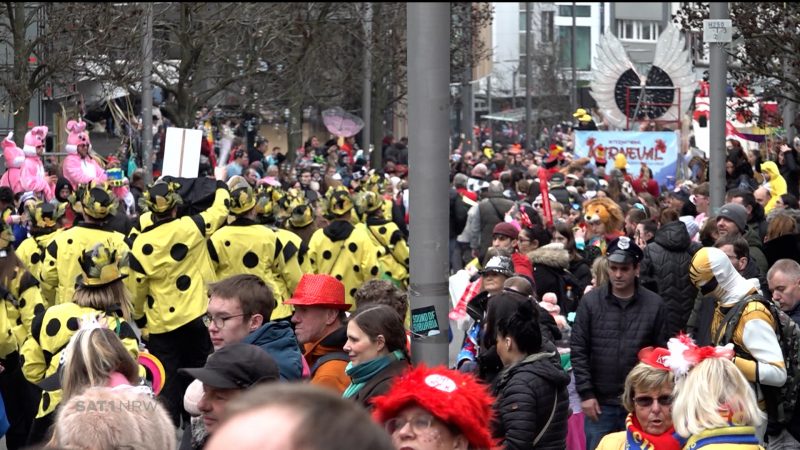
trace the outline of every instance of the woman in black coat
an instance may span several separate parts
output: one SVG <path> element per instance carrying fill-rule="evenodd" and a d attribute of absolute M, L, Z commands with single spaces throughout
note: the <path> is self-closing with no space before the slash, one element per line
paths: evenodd
<path fill-rule="evenodd" d="M 542 351 L 542 344 L 536 309 L 531 302 L 522 302 L 514 314 L 498 323 L 496 346 L 497 352 L 505 367 L 494 384 L 496 420 L 493 426 L 493 434 L 500 442 L 504 449 L 562 449 L 566 448 L 567 424 L 569 409 L 569 402 L 567 388 L 571 377 L 553 359 L 555 352 Z"/>

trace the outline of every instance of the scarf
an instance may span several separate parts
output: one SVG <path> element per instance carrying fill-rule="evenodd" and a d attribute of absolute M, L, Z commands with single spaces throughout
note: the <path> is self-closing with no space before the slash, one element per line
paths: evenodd
<path fill-rule="evenodd" d="M 383 370 L 393 362 L 405 359 L 404 353 L 400 350 L 396 350 L 388 355 L 376 358 L 366 362 L 356 365 L 351 362 L 347 365 L 345 371 L 347 375 L 351 377 L 351 383 L 344 392 L 342 398 L 350 398 L 354 396 L 363 388 L 365 384 L 377 374 Z"/>
<path fill-rule="evenodd" d="M 626 449 L 643 450 L 680 450 L 681 446 L 677 439 L 673 436 L 674 432 L 673 426 L 660 435 L 652 435 L 644 432 L 634 413 L 630 413 L 626 419 Z"/>

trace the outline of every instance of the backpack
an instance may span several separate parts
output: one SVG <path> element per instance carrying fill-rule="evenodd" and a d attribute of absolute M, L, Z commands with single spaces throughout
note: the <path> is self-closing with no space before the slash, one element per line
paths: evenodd
<path fill-rule="evenodd" d="M 724 335 L 717 345 L 724 345 L 730 342 L 746 305 L 753 301 L 757 301 L 765 305 L 777 324 L 776 333 L 784 360 L 787 376 L 785 384 L 779 387 L 761 385 L 756 378 L 756 388 L 762 390 L 766 402 L 768 421 L 786 425 L 792 418 L 795 411 L 800 393 L 800 327 L 785 312 L 781 311 L 775 303 L 758 294 L 748 296 L 730 309 L 726 314 L 721 326 L 715 333 L 715 337 L 719 337 L 723 325 L 725 330 Z M 735 355 L 751 359 L 750 355 L 745 354 L 739 346 L 735 346 Z"/>

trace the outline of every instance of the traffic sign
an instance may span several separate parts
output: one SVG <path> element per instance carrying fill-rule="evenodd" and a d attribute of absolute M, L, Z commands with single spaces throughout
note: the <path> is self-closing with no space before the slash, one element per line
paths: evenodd
<path fill-rule="evenodd" d="M 732 30 L 733 32 L 732 20 L 728 19 L 713 19 L 709 20 L 703 20 L 703 41 L 709 43 L 730 43 L 732 40 Z"/>

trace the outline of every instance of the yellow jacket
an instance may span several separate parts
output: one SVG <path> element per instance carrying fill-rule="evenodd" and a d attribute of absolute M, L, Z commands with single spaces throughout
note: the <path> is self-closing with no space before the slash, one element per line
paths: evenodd
<path fill-rule="evenodd" d="M 41 279 L 43 283 L 57 287 L 54 305 L 71 301 L 75 290 L 76 278 L 82 273 L 78 260 L 83 251 L 87 251 L 97 244 L 102 243 L 124 255 L 129 251 L 124 235 L 118 232 L 109 230 L 101 225 L 82 222 L 58 234 L 48 245 L 44 262 L 41 267 Z M 122 268 L 122 274 L 128 273 L 127 268 Z"/>
<path fill-rule="evenodd" d="M 57 229 L 56 231 L 43 235 L 34 237 L 32 236 L 24 239 L 15 252 L 30 273 L 39 281 L 40 285 L 41 294 L 46 303 L 46 307 L 55 304 L 56 286 L 47 284 L 40 279 L 42 266 L 46 255 L 46 248 L 64 229 Z"/>
<path fill-rule="evenodd" d="M 31 328 L 31 337 L 27 339 L 22 347 L 21 354 L 24 359 L 23 374 L 30 383 L 37 383 L 56 372 L 60 363 L 61 353 L 68 343 L 70 339 L 79 328 L 79 320 L 88 314 L 97 314 L 101 312 L 93 308 L 80 306 L 74 303 L 69 302 L 54 306 L 39 314 L 34 317 Z M 109 327 L 115 330 L 126 348 L 134 358 L 138 358 L 139 342 L 131 326 L 123 318 L 107 314 Z M 56 391 L 43 391 L 37 417 L 43 417 L 53 412 L 61 399 L 61 390 Z"/>
<path fill-rule="evenodd" d="M 735 438 L 750 437 L 757 442 L 755 435 L 755 428 L 747 426 L 731 426 L 731 427 L 709 430 L 704 431 L 697 435 L 691 436 L 684 445 L 683 449 L 700 450 L 698 449 L 709 450 L 763 450 L 763 447 L 755 443 L 741 443 L 725 442 L 725 438 L 730 436 L 732 442 Z M 718 443 L 705 443 L 707 439 L 713 439 L 718 440 Z"/>
<path fill-rule="evenodd" d="M 224 223 L 228 215 L 229 193 L 222 183 L 217 188 L 213 204 L 206 210 L 196 215 L 164 220 L 142 230 L 131 244 L 130 271 L 133 282 L 129 283 L 133 299 L 134 317 L 140 327 L 146 327 L 149 334 L 158 334 L 172 331 L 203 315 L 207 309 L 207 284 L 217 280 L 210 258 L 206 240 Z"/>
<path fill-rule="evenodd" d="M 607 435 L 603 437 L 596 448 L 596 450 L 624 450 L 626 447 L 627 431 L 619 431 Z"/>
<path fill-rule="evenodd" d="M 785 180 L 781 175 L 778 167 L 774 161 L 766 161 L 761 164 L 761 171 L 769 175 L 769 180 L 768 182 L 770 194 L 771 195 L 770 199 L 765 207 L 765 213 L 769 213 L 774 207 L 779 197 L 787 193 L 787 184 Z"/>
<path fill-rule="evenodd" d="M 381 272 L 378 259 L 381 255 L 379 249 L 375 247 L 364 226 L 355 226 L 349 222 L 340 220 L 335 220 L 325 228 L 317 230 L 312 236 L 309 245 L 308 257 L 313 273 L 322 274 L 328 274 L 337 278 L 344 284 L 347 304 L 355 304 L 354 295 L 358 287 L 368 280 L 379 277 Z"/>
<path fill-rule="evenodd" d="M 0 308 L 0 358 L 4 358 L 14 352 L 18 351 L 29 335 L 32 321 L 35 315 L 43 313 L 45 309 L 37 281 L 30 273 L 24 270 L 17 270 L 14 278 L 8 283 L 6 296 L 0 300 L 3 304 Z"/>
<path fill-rule="evenodd" d="M 403 287 L 407 287 L 409 275 L 408 271 L 409 259 L 409 249 L 405 237 L 394 222 L 385 219 L 380 217 L 369 217 L 366 223 L 367 229 L 372 240 L 376 247 L 381 250 L 381 256 L 379 260 L 382 270 L 385 275 L 402 283 Z"/>
<path fill-rule="evenodd" d="M 276 299 L 277 306 L 272 315 L 271 320 L 289 317 L 292 313 L 291 307 L 282 303 L 289 298 L 290 293 L 282 279 L 279 281 L 279 275 L 285 268 L 281 256 L 286 247 L 279 239 L 273 230 L 252 220 L 244 218 L 238 218 L 234 222 L 222 227 L 209 238 L 209 253 L 218 279 L 222 279 L 239 274 L 252 274 L 258 276 L 271 287 Z M 301 273 L 300 267 L 296 259 L 292 259 L 294 266 L 291 270 L 297 274 L 298 280 Z"/>

